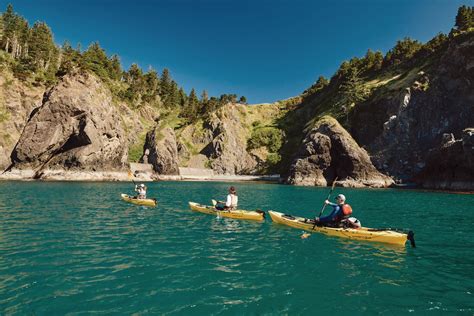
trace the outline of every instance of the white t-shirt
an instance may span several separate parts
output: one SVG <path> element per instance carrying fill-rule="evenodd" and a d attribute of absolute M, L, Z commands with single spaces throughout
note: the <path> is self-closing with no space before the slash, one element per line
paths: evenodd
<path fill-rule="evenodd" d="M 226 205 L 227 207 L 231 207 L 236 208 L 238 204 L 238 196 L 233 194 L 229 194 L 227 197 Z"/>

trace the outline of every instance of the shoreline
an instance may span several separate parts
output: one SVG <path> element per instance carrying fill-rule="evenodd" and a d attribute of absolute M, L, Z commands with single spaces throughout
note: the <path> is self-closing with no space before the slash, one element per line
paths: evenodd
<path fill-rule="evenodd" d="M 46 170 L 42 172 L 41 178 L 35 178 L 35 171 L 30 169 L 26 170 L 21 170 L 16 169 L 0 174 L 0 181 L 45 181 L 86 182 L 90 181 L 103 182 L 128 182 L 132 180 L 143 182 L 166 181 L 212 181 L 233 182 L 262 181 L 266 182 L 279 183 L 280 179 L 279 175 L 162 175 L 146 172 L 139 172 L 131 177 L 128 171 L 75 171 L 53 170 Z"/>
<path fill-rule="evenodd" d="M 16 169 L 0 174 L 0 182 L 5 181 L 22 181 L 26 182 L 33 181 L 46 182 L 50 181 L 67 182 L 128 182 L 132 181 L 143 182 L 174 181 L 197 182 L 261 182 L 277 184 L 282 183 L 281 179 L 279 175 L 162 175 L 146 172 L 140 172 L 131 178 L 128 171 L 75 171 L 53 170 L 45 170 L 42 174 L 42 178 L 34 178 L 35 171 L 30 169 L 26 170 L 21 170 Z M 385 189 L 410 190 L 414 190 L 455 194 L 473 195 L 474 191 L 464 190 L 454 190 L 430 188 L 426 188 L 410 184 L 411 185 L 393 185 Z M 343 185 L 339 187 L 347 187 Z"/>

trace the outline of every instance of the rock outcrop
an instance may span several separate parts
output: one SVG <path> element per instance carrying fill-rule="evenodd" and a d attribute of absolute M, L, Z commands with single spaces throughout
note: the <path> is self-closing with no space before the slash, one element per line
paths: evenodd
<path fill-rule="evenodd" d="M 10 157 L 11 153 L 19 139 L 30 114 L 33 109 L 41 105 L 42 99 L 45 89 L 43 85 L 35 86 L 29 85 L 13 77 L 13 75 L 4 69 L 0 74 L 0 171 L 6 169 L 11 163 Z"/>
<path fill-rule="evenodd" d="M 420 174 L 414 180 L 425 188 L 435 189 L 464 190 L 472 190 L 474 187 L 474 128 L 464 129 L 462 138 L 457 140 L 452 139 L 451 135 L 447 135 L 440 147 L 431 152 L 427 160 L 426 166 Z"/>
<path fill-rule="evenodd" d="M 404 181 L 412 181 L 424 168 L 427 164 L 432 151 L 438 148 L 444 134 L 452 134 L 457 138 L 461 138 L 462 130 L 473 125 L 474 119 L 474 32 L 455 37 L 441 56 L 430 66 L 426 70 L 407 75 L 406 78 L 412 78 L 408 86 L 402 87 L 397 91 L 383 91 L 383 96 L 370 99 L 356 108 L 351 119 L 351 135 L 371 153 L 373 162 L 378 169 Z"/>
<path fill-rule="evenodd" d="M 121 121 L 116 108 L 112 103 L 111 94 L 101 81 L 94 76 L 84 72 L 76 72 L 64 76 L 59 83 L 52 88 L 44 95 L 42 105 L 32 112 L 20 138 L 11 155 L 13 168 L 36 170 L 36 177 L 41 177 L 42 171 L 46 169 L 61 170 L 123 170 L 127 161 L 127 149 L 128 145 L 124 131 L 121 126 Z"/>
<path fill-rule="evenodd" d="M 225 174 L 229 175 L 240 174 L 251 174 L 255 173 L 257 165 L 257 160 L 247 152 L 247 145 L 248 131 L 243 128 L 240 117 L 240 113 L 238 107 L 244 105 L 232 104 L 228 104 L 212 114 L 210 118 L 205 124 L 205 128 L 211 131 L 212 137 L 211 142 L 200 152 L 209 158 L 211 162 L 210 165 L 216 174 Z"/>
<path fill-rule="evenodd" d="M 147 133 L 144 149 L 145 149 L 146 157 L 147 162 L 153 165 L 154 172 L 164 175 L 178 175 L 179 173 L 178 160 L 179 162 L 176 137 L 174 131 L 169 127 L 163 127 L 158 126 Z M 145 156 L 141 158 L 144 161 Z"/>
<path fill-rule="evenodd" d="M 317 122 L 315 126 L 308 132 L 290 168 L 290 174 L 287 179 L 287 183 L 296 185 L 319 186 L 325 186 L 332 183 L 337 176 L 338 178 L 338 183 L 343 186 L 356 187 L 362 187 L 366 186 L 375 187 L 386 187 L 392 184 L 391 178 L 380 173 L 373 165 L 366 151 L 358 146 L 358 145 L 346 130 L 332 117 L 325 116 Z"/>

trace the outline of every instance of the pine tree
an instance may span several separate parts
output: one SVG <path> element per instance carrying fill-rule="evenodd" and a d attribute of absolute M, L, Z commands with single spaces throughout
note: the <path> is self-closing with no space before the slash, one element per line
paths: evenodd
<path fill-rule="evenodd" d="M 209 101 L 209 97 L 207 91 L 205 90 L 204 89 L 201 95 L 201 104 L 205 105 Z"/>
<path fill-rule="evenodd" d="M 180 88 L 179 91 L 179 104 L 183 109 L 187 104 L 187 96 L 183 88 Z"/>
<path fill-rule="evenodd" d="M 188 98 L 187 106 L 185 110 L 185 116 L 190 119 L 193 120 L 196 118 L 199 111 L 199 106 L 200 104 L 194 88 L 192 88 Z"/>
<path fill-rule="evenodd" d="M 168 69 L 164 67 L 160 80 L 160 95 L 162 99 L 162 100 L 166 100 L 169 96 L 171 93 L 172 84 L 172 80 Z"/>
<path fill-rule="evenodd" d="M 92 71 L 96 74 L 102 79 L 109 79 L 109 60 L 104 50 L 100 46 L 98 42 L 93 42 L 83 54 L 83 57 L 86 68 Z"/>
<path fill-rule="evenodd" d="M 247 104 L 247 100 L 245 96 L 241 96 L 239 100 L 239 103 L 242 104 Z"/>
<path fill-rule="evenodd" d="M 347 70 L 345 78 L 340 87 L 342 92 L 346 99 L 348 104 L 351 105 L 359 102 L 365 99 L 364 89 L 363 87 L 361 78 L 359 76 L 360 71 L 356 67 L 352 67 Z"/>
<path fill-rule="evenodd" d="M 43 22 L 36 22 L 33 26 L 31 30 L 31 34 L 28 43 L 28 55 L 30 59 L 31 66 L 33 71 L 41 71 L 46 72 L 51 69 L 49 69 L 51 66 L 53 71 L 56 70 L 56 65 L 57 59 L 55 58 L 57 55 L 57 49 L 54 43 L 52 33 L 49 27 Z"/>
<path fill-rule="evenodd" d="M 122 77 L 123 71 L 121 66 L 120 59 L 118 55 L 114 54 L 109 60 L 108 65 L 108 76 L 113 80 L 120 80 Z"/>
<path fill-rule="evenodd" d="M 472 27 L 474 27 L 474 7 L 471 7 L 464 5 L 458 8 L 458 12 L 455 19 L 455 25 L 459 31 L 465 31 Z"/>

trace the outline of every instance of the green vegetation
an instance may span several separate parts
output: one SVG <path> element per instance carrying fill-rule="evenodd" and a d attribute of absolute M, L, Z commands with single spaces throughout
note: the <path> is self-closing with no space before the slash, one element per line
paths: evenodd
<path fill-rule="evenodd" d="M 108 56 L 98 42 L 91 43 L 84 52 L 80 46 L 73 48 L 67 40 L 60 48 L 55 45 L 52 32 L 45 22 L 36 22 L 31 28 L 26 19 L 14 12 L 13 7 L 10 3 L 5 12 L 1 15 L 0 26 L 0 47 L 7 55 L 0 54 L 0 65 L 9 67 L 17 78 L 37 84 L 51 85 L 60 77 L 66 74 L 79 69 L 92 72 L 108 85 L 116 100 L 125 102 L 133 109 L 138 109 L 146 105 L 161 110 L 176 110 L 180 116 L 189 122 L 193 122 L 229 102 L 237 102 L 246 103 L 246 98 L 242 95 L 239 100 L 236 94 L 224 94 L 219 97 L 208 97 L 206 90 L 199 101 L 193 88 L 189 96 L 185 92 L 171 76 L 170 71 L 164 68 L 160 76 L 152 67 L 145 72 L 137 64 L 132 64 L 128 70 L 122 70 L 119 55 Z"/>
<path fill-rule="evenodd" d="M 283 142 L 283 137 L 284 137 L 283 133 L 280 129 L 273 127 L 258 127 L 252 131 L 252 135 L 248 141 L 248 148 L 253 149 L 261 147 L 266 147 L 269 151 L 274 153 L 278 151 L 281 147 Z"/>
<path fill-rule="evenodd" d="M 455 25 L 459 31 L 468 31 L 472 28 L 474 28 L 474 7 L 471 7 L 463 5 L 458 10 L 458 12 L 455 21 Z"/>
<path fill-rule="evenodd" d="M 146 132 L 142 132 L 138 137 L 137 141 L 129 148 L 128 155 L 128 161 L 131 162 L 138 162 L 142 156 L 143 154 L 143 150 L 146 139 Z"/>

